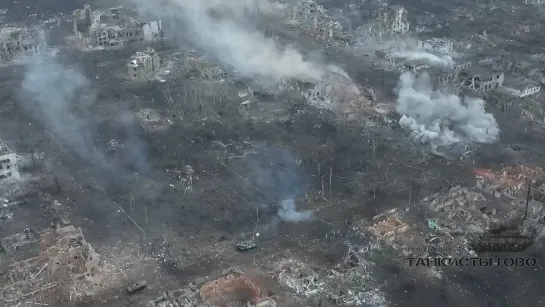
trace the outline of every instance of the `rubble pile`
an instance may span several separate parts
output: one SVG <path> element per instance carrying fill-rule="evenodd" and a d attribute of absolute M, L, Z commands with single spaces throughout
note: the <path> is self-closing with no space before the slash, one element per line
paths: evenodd
<path fill-rule="evenodd" d="M 276 277 L 277 281 L 297 294 L 314 303 L 319 305 L 321 301 L 327 301 L 338 306 L 362 306 L 367 304 L 374 305 L 385 305 L 385 299 L 382 293 L 374 287 L 377 282 L 371 278 L 372 263 L 366 260 L 365 250 L 351 246 L 343 262 L 339 264 L 333 269 L 327 271 L 320 274 L 313 269 L 296 260 L 289 260 L 282 263 L 280 271 Z"/>
<path fill-rule="evenodd" d="M 477 180 L 476 188 L 497 198 L 504 197 L 517 201 L 525 200 L 527 196 L 527 192 L 528 184 L 530 184 L 534 193 L 531 194 L 531 198 L 538 201 L 545 201 L 545 193 L 541 192 L 545 190 L 545 172 L 540 168 L 530 166 L 522 164 L 508 166 L 496 172 L 485 169 L 474 169 L 473 171 Z"/>
<path fill-rule="evenodd" d="M 74 302 L 94 293 L 86 291 L 82 293 L 83 289 L 89 290 L 99 283 L 100 257 L 85 239 L 80 229 L 73 226 L 65 227 L 45 232 L 40 235 L 40 251 L 38 255 L 9 265 L 8 272 L 9 278 L 4 283 L 0 283 L 1 295 L 6 306 L 17 306 L 22 302 L 32 300 L 36 302 L 53 303 L 57 304 L 61 302 L 70 301 Z M 26 231 L 19 235 L 19 242 L 30 241 L 33 234 L 30 230 Z M 7 244 L 8 239 L 2 241 L 9 250 L 13 244 Z"/>
<path fill-rule="evenodd" d="M 190 284 L 188 288 L 181 289 L 170 292 L 166 291 L 159 297 L 149 302 L 145 307 L 211 307 L 210 304 L 201 301 L 199 297 L 199 293 L 197 288 L 194 284 Z"/>
<path fill-rule="evenodd" d="M 358 86 L 349 78 L 343 75 L 336 73 L 329 73 L 324 79 L 309 90 L 301 93 L 308 103 L 318 108 L 332 110 L 340 114 L 347 115 L 352 115 L 362 110 L 370 109 L 369 107 L 375 104 L 377 100 L 372 88 Z"/>

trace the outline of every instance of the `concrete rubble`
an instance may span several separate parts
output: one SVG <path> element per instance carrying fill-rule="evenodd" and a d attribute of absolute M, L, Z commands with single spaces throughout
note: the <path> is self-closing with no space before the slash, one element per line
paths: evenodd
<path fill-rule="evenodd" d="M 335 73 L 330 73 L 323 81 L 318 83 L 311 89 L 302 93 L 303 97 L 310 104 L 319 108 L 333 110 L 346 115 L 350 115 L 362 110 L 366 109 L 375 104 L 377 100 L 372 89 L 366 87 L 358 86 L 345 76 Z"/>
<path fill-rule="evenodd" d="M 8 254 L 18 252 L 26 244 L 32 244 L 39 246 L 39 252 L 32 257 L 16 261 L 8 265 L 8 274 L 9 278 L 0 282 L 0 287 L 4 304 L 13 307 L 26 301 L 33 301 L 45 304 L 62 301 L 73 301 L 88 295 L 80 289 L 86 289 L 99 282 L 99 276 L 101 259 L 84 237 L 80 229 L 73 226 L 69 226 L 39 233 L 39 245 L 38 243 L 38 235 L 29 230 L 11 237 L 2 239 L 2 243 Z"/>
<path fill-rule="evenodd" d="M 294 259 L 288 259 L 281 264 L 275 279 L 280 283 L 302 297 L 306 298 L 308 302 L 317 305 L 324 301 L 335 304 L 335 306 L 354 306 L 371 305 L 382 306 L 387 303 L 384 296 L 376 286 L 379 283 L 371 277 L 374 266 L 371 262 L 367 261 L 366 250 L 353 246 L 349 246 L 348 252 L 343 262 L 335 266 L 335 268 L 324 272 L 319 272 L 311 268 L 307 265 Z"/>

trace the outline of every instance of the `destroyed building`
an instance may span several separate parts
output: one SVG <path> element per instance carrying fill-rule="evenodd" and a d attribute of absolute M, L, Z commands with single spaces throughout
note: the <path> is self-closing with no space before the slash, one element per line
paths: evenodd
<path fill-rule="evenodd" d="M 511 76 L 505 76 L 505 83 L 502 88 L 503 91 L 513 96 L 521 98 L 524 97 L 534 95 L 540 92 L 541 87 L 530 80 L 522 78 L 518 78 Z"/>
<path fill-rule="evenodd" d="M 163 33 L 161 20 L 157 20 L 149 22 L 141 22 L 128 15 L 122 7 L 112 8 L 107 11 L 92 11 L 90 5 L 85 5 L 83 9 L 76 10 L 73 14 L 73 31 L 77 38 L 89 45 L 93 47 L 121 47 L 129 43 L 141 41 L 149 41 L 147 42 L 159 41 L 163 39 Z"/>
<path fill-rule="evenodd" d="M 9 63 L 24 56 L 38 54 L 44 51 L 47 46 L 44 30 L 36 28 L 3 27 L 5 28 L 0 28 L 0 63 Z"/>
<path fill-rule="evenodd" d="M 528 185 L 531 184 L 531 193 L 530 198 L 539 201 L 545 201 L 545 171 L 539 168 L 523 164 L 519 164 L 506 167 L 498 171 L 483 169 L 476 169 L 472 172 L 475 174 L 477 182 L 476 187 L 481 190 L 499 198 L 503 197 L 517 201 L 524 201 L 527 197 Z"/>
<path fill-rule="evenodd" d="M 393 5 L 380 10 L 379 15 L 378 23 L 379 31 L 384 34 L 394 35 L 407 33 L 409 30 L 408 12 L 403 6 L 399 5 Z"/>
<path fill-rule="evenodd" d="M 486 91 L 490 90 L 494 88 L 498 88 L 503 86 L 504 78 L 504 73 L 500 71 L 495 70 L 490 67 L 479 65 L 475 65 L 473 66 L 469 66 L 463 69 L 458 73 L 457 77 L 459 84 L 473 90 L 480 91 Z"/>
<path fill-rule="evenodd" d="M 136 81 L 140 81 L 144 80 L 149 77 L 160 69 L 161 64 L 161 60 L 159 56 L 155 50 L 149 47 L 142 52 L 136 52 L 129 60 L 127 64 L 127 75 L 129 80 Z"/>
<path fill-rule="evenodd" d="M 223 78 L 225 76 L 225 72 L 211 61 L 211 60 L 198 57 L 194 56 L 188 56 L 185 60 L 185 64 L 189 69 L 198 73 L 202 77 L 210 80 Z"/>
<path fill-rule="evenodd" d="M 18 168 L 17 161 L 18 161 L 17 157 L 14 153 L 10 151 L 8 147 L 0 142 L 0 180 L 11 178 L 16 178 L 14 179 L 20 178 L 20 174 Z"/>
<path fill-rule="evenodd" d="M 414 74 L 417 74 L 426 70 L 430 68 L 430 66 L 426 61 L 422 61 L 421 60 L 417 61 L 406 61 L 403 66 L 404 70 L 410 72 Z"/>
<path fill-rule="evenodd" d="M 332 72 L 325 76 L 324 80 L 317 83 L 314 87 L 309 90 L 301 92 L 302 96 L 310 104 L 316 107 L 335 111 L 339 114 L 352 115 L 365 108 L 377 102 L 374 92 L 371 88 L 363 87 L 356 85 L 348 78 L 342 75 Z"/>
<path fill-rule="evenodd" d="M 444 54 L 451 54 L 453 51 L 454 47 L 454 43 L 452 40 L 445 38 L 440 39 L 438 38 L 431 38 L 433 39 L 423 40 L 419 40 L 418 39 L 417 44 L 419 48 L 427 51 L 431 51 L 438 52 Z"/>
<path fill-rule="evenodd" d="M 20 249 L 24 245 L 37 245 L 39 249 L 36 254 L 22 260 L 18 259 L 8 265 L 7 278 L 0 280 L 0 296 L 5 306 L 19 306 L 25 302 L 32 301 L 37 305 L 48 305 L 62 303 L 63 297 L 67 297 L 65 302 L 77 300 L 83 296 L 82 289 L 97 283 L 97 278 L 99 271 L 100 257 L 85 239 L 80 229 L 71 226 L 43 232 L 39 236 L 39 243 L 33 238 L 36 234 L 28 229 L 23 233 L 1 240 L 5 248 L 4 254 L 8 257 L 15 251 Z"/>

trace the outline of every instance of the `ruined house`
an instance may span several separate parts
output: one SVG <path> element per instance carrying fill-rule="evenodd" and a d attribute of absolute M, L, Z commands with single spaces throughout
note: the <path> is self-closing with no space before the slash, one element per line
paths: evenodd
<path fill-rule="evenodd" d="M 419 40 L 418 39 L 417 44 L 419 48 L 428 51 L 432 51 L 441 53 L 446 54 L 451 54 L 453 51 L 454 46 L 454 42 L 452 40 L 444 38 L 441 39 L 437 38 L 431 38 L 433 39 L 423 40 Z"/>
<path fill-rule="evenodd" d="M 476 188 L 494 196 L 498 198 L 504 197 L 518 201 L 522 201 L 526 199 L 527 195 L 528 183 L 532 186 L 530 198 L 540 201 L 545 201 L 545 171 L 539 168 L 523 164 L 519 164 L 506 167 L 498 171 L 483 169 L 473 169 L 477 181 Z"/>
<path fill-rule="evenodd" d="M 404 70 L 410 72 L 414 74 L 417 74 L 422 72 L 425 71 L 430 68 L 430 65 L 425 61 L 420 60 L 416 61 L 406 61 L 403 66 Z"/>
<path fill-rule="evenodd" d="M 144 80 L 154 73 L 156 73 L 160 68 L 161 64 L 161 60 L 156 51 L 149 47 L 142 52 L 136 52 L 129 60 L 127 64 L 127 76 L 129 80 L 135 81 L 139 81 Z"/>
<path fill-rule="evenodd" d="M 185 65 L 191 70 L 198 72 L 200 76 L 206 79 L 212 80 L 213 79 L 218 79 L 222 78 L 225 74 L 222 69 L 221 69 L 210 60 L 192 56 L 188 56 L 185 60 Z"/>
<path fill-rule="evenodd" d="M 12 152 L 10 150 L 7 146 L 0 143 L 0 181 L 4 179 L 13 178 L 20 178 L 20 174 L 18 168 L 17 162 L 18 160 L 16 155 Z"/>
<path fill-rule="evenodd" d="M 409 30 L 408 12 L 403 6 L 399 5 L 393 5 L 386 8 L 382 9 L 379 13 L 378 25 L 381 33 L 384 34 L 394 35 L 407 33 Z"/>
<path fill-rule="evenodd" d="M 499 88 L 503 86 L 504 80 L 504 73 L 500 71 L 494 70 L 493 68 L 480 65 L 476 65 L 474 66 L 469 66 L 461 70 L 457 75 L 457 80 L 459 84 L 473 90 L 480 91 L 486 91 L 490 90 L 494 88 Z"/>
<path fill-rule="evenodd" d="M 89 45 L 93 47 L 121 47 L 129 43 L 141 41 L 149 41 L 149 42 L 162 40 L 163 34 L 161 19 L 149 22 L 141 22 L 130 16 L 126 13 L 122 7 L 112 8 L 107 11 L 92 11 L 90 5 L 85 5 L 83 9 L 76 10 L 73 14 L 73 31 L 77 38 Z"/>
<path fill-rule="evenodd" d="M 8 63 L 21 57 L 27 55 L 31 55 L 38 54 L 45 50 L 47 46 L 45 36 L 44 30 L 37 28 L 4 27 L 5 28 L 0 28 L 0 63 Z"/>

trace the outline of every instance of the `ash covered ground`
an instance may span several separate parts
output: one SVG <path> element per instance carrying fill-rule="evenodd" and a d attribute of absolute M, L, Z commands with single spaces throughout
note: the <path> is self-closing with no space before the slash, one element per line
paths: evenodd
<path fill-rule="evenodd" d="M 49 20 L 57 26 L 48 37 L 54 56 L 34 55 L 0 68 L 2 88 L 0 95 L 0 139 L 17 155 L 21 179 L 1 182 L 4 203 L 21 202 L 11 208 L 9 221 L 0 223 L 2 238 L 30 229 L 36 233 L 69 225 L 78 226 L 103 261 L 99 274 L 108 277 L 94 283 L 94 292 L 59 282 L 55 294 L 17 298 L 21 307 L 46 302 L 51 306 L 160 306 L 163 291 L 199 287 L 199 303 L 214 306 L 253 306 L 269 297 L 278 306 L 507 306 L 541 306 L 545 300 L 542 290 L 544 254 L 538 225 L 530 246 L 519 252 L 479 252 L 482 257 L 532 257 L 538 265 L 531 267 L 476 267 L 426 268 L 409 266 L 401 250 L 430 242 L 416 239 L 432 236 L 472 252 L 466 241 L 451 239 L 456 231 L 444 225 L 442 232 L 429 227 L 429 220 L 439 221 L 426 200 L 455 187 L 475 187 L 474 169 L 500 169 L 506 165 L 525 163 L 537 168 L 544 167 L 543 121 L 531 121 L 516 107 L 508 112 L 488 94 L 467 89 L 445 92 L 420 77 L 395 69 L 385 69 L 366 45 L 402 45 L 406 39 L 356 38 L 333 39 L 332 25 L 316 32 L 293 31 L 294 23 L 283 22 L 268 10 L 294 14 L 286 3 L 257 2 L 257 12 L 244 8 L 245 1 L 226 2 L 171 1 L 159 5 L 136 0 L 118 4 L 136 7 L 143 19 L 150 15 L 163 20 L 165 39 L 137 42 L 121 48 L 77 49 L 71 36 L 72 10 L 81 9 L 85 3 L 55 4 L 20 1 L 2 8 L 4 25 L 37 19 Z M 342 24 L 361 34 L 361 20 L 382 3 L 322 4 Z M 142 80 L 130 80 L 129 58 L 150 46 L 161 59 L 161 66 Z M 261 290 L 218 298 L 207 292 L 213 281 L 252 284 Z M 402 221 L 393 233 L 373 232 L 381 214 L 389 211 Z M 31 256 L 18 248 L 3 254 L 0 275 L 10 276 L 11 265 Z M 500 212 L 509 201 L 492 196 L 489 204 L 477 214 L 491 223 L 501 219 L 483 212 L 491 208 Z M 489 229 L 472 218 L 447 214 L 449 222 L 457 221 L 459 228 Z M 210 58 L 222 71 L 193 68 L 188 57 Z M 398 230 L 411 228 L 411 241 L 401 246 L 392 243 L 403 236 Z M 146 289 L 128 295 L 126 285 L 146 280 Z M 430 58 L 430 53 L 403 49 L 407 58 Z M 278 47 L 262 28 L 289 42 L 288 47 Z M 535 210 L 530 214 L 537 224 L 542 223 L 543 213 Z M 420 3 L 404 7 L 418 16 Z M 92 3 L 92 7 L 107 9 L 115 4 Z M 50 261 L 42 270 L 49 271 L 54 263 Z M 312 83 L 310 93 L 301 87 Z M 525 235 L 528 223 L 520 223 Z"/>

